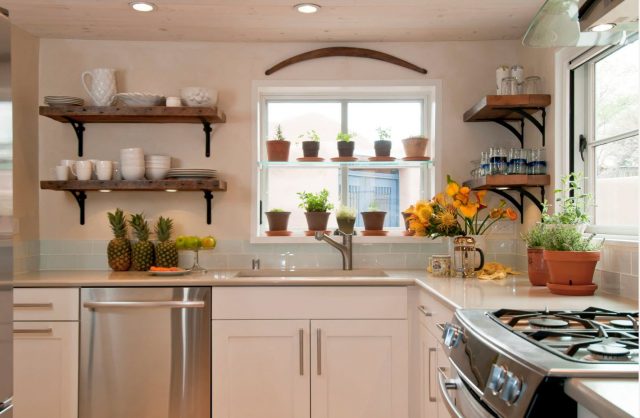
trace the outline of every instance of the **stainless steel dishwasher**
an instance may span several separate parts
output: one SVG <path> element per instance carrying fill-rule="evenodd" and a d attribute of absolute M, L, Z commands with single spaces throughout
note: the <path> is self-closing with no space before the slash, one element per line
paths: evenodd
<path fill-rule="evenodd" d="M 117 288 L 86 288 L 81 290 L 81 340 L 79 400 L 79 417 L 87 418 L 211 418 L 211 289 L 202 287 L 142 288 L 121 287 Z"/>

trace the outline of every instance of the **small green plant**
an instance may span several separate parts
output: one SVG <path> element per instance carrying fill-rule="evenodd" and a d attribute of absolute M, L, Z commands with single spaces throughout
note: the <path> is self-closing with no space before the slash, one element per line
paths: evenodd
<path fill-rule="evenodd" d="M 281 126 L 282 125 L 278 124 L 276 130 L 275 136 L 275 140 L 285 140 L 285 138 L 282 131 Z"/>
<path fill-rule="evenodd" d="M 379 207 L 376 201 L 372 201 L 369 205 L 368 207 L 368 211 L 373 212 L 375 212 L 380 211 Z"/>
<path fill-rule="evenodd" d="M 312 141 L 318 142 L 320 141 L 320 137 L 315 130 L 312 130 L 308 131 L 304 134 L 299 135 L 298 139 L 299 138 L 304 138 L 306 135 L 307 140 Z"/>
<path fill-rule="evenodd" d="M 356 137 L 356 134 L 354 133 L 349 133 L 341 132 L 337 134 L 336 139 L 337 141 L 348 142 L 349 142 Z"/>
<path fill-rule="evenodd" d="M 571 227 L 567 227 L 560 225 L 547 225 L 544 227 L 545 231 L 543 235 L 542 245 L 545 250 L 556 251 L 574 251 L 578 252 L 591 251 L 597 251 L 602 247 L 603 241 L 598 243 L 593 243 L 594 233 L 587 237 L 583 237 L 583 234 Z"/>
<path fill-rule="evenodd" d="M 336 212 L 336 218 L 339 219 L 354 219 L 356 218 L 356 214 L 354 209 L 350 207 L 343 205 L 341 205 Z"/>
<path fill-rule="evenodd" d="M 280 213 L 281 212 L 286 212 L 283 209 L 279 208 L 273 208 L 275 209 L 270 209 L 272 210 L 268 211 L 273 213 L 276 212 Z"/>
<path fill-rule="evenodd" d="M 379 140 L 390 140 L 391 138 L 390 131 L 392 130 L 389 128 L 385 128 L 379 127 L 375 129 L 378 135 Z"/>
<path fill-rule="evenodd" d="M 549 224 L 566 224 L 570 225 L 581 224 L 590 222 L 590 218 L 587 211 L 592 201 L 592 196 L 587 193 L 583 193 L 581 185 L 584 179 L 583 173 L 572 173 L 561 178 L 562 188 L 554 190 L 556 205 L 555 214 L 549 215 L 550 205 L 546 199 L 543 205 L 542 222 Z"/>
<path fill-rule="evenodd" d="M 526 232 L 521 234 L 521 238 L 525 241 L 528 248 L 538 248 L 543 246 L 544 241 L 545 229 L 545 225 L 541 223 L 536 223 L 530 230 Z"/>
<path fill-rule="evenodd" d="M 333 209 L 334 205 L 328 202 L 329 193 L 327 189 L 323 189 L 318 193 L 314 193 L 300 192 L 296 193 L 302 202 L 299 205 L 300 208 L 304 208 L 306 212 L 326 212 Z"/>

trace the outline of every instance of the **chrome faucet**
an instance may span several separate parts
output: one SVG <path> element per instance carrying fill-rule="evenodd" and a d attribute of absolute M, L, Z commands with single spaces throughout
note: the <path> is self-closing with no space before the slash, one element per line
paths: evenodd
<path fill-rule="evenodd" d="M 343 238 L 343 244 L 340 244 L 321 231 L 315 231 L 315 239 L 319 241 L 324 241 L 330 245 L 335 248 L 340 252 L 342 256 L 343 266 L 343 270 L 353 270 L 352 261 L 352 242 L 353 234 L 346 234 L 341 231 L 338 232 Z"/>

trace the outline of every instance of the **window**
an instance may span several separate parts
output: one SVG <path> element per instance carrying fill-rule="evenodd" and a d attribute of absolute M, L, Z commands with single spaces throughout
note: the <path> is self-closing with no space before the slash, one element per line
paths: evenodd
<path fill-rule="evenodd" d="M 581 63 L 571 70 L 571 77 L 573 128 L 569 167 L 570 171 L 583 171 L 587 177 L 585 188 L 594 196 L 595 207 L 592 212 L 593 230 L 602 233 L 637 234 L 639 206 L 638 165 L 639 161 L 638 146 L 639 79 L 638 56 L 638 42 L 637 38 L 624 46 L 612 47 L 592 53 L 587 61 Z"/>
<path fill-rule="evenodd" d="M 256 208 L 257 236 L 263 236 L 267 226 L 263 212 L 276 208 L 291 212 L 288 229 L 300 236 L 307 226 L 303 210 L 298 208 L 299 200 L 296 192 L 318 192 L 324 188 L 330 192 L 330 201 L 337 207 L 341 204 L 351 207 L 358 213 L 366 210 L 373 204 L 379 209 L 387 212 L 384 228 L 400 235 L 404 227 L 401 211 L 416 201 L 431 195 L 433 177 L 430 163 L 403 162 L 404 152 L 401 140 L 412 135 L 424 135 L 430 138 L 429 155 L 434 155 L 434 127 L 432 121 L 435 110 L 435 86 L 407 87 L 378 87 L 267 88 L 258 89 L 259 113 L 258 120 L 257 191 Z M 288 162 L 268 162 L 266 155 L 266 140 L 273 138 L 278 125 L 291 146 Z M 358 162 L 340 163 L 330 161 L 337 155 L 336 135 L 341 132 L 353 133 L 355 144 L 354 157 L 358 157 Z M 384 163 L 371 163 L 368 158 L 375 156 L 374 143 L 378 138 L 377 128 L 389 130 L 392 142 L 391 156 L 397 161 Z M 320 139 L 319 157 L 324 158 L 323 162 L 297 162 L 303 155 L 301 144 L 310 130 L 316 131 Z M 335 217 L 331 215 L 329 229 L 337 228 Z M 363 227 L 362 219 L 358 214 L 355 227 Z"/>

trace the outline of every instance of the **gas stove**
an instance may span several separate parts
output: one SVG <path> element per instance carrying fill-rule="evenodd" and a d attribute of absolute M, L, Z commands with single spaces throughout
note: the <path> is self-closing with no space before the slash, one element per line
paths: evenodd
<path fill-rule="evenodd" d="M 564 393 L 563 386 L 566 379 L 571 377 L 638 378 L 638 312 L 616 312 L 599 308 L 588 308 L 581 311 L 529 311 L 506 309 L 491 311 L 468 309 L 457 310 L 452 322 L 444 325 L 443 340 L 454 374 L 466 391 L 477 403 L 476 407 L 483 407 L 488 416 L 508 417 L 576 416 L 576 403 Z"/>

